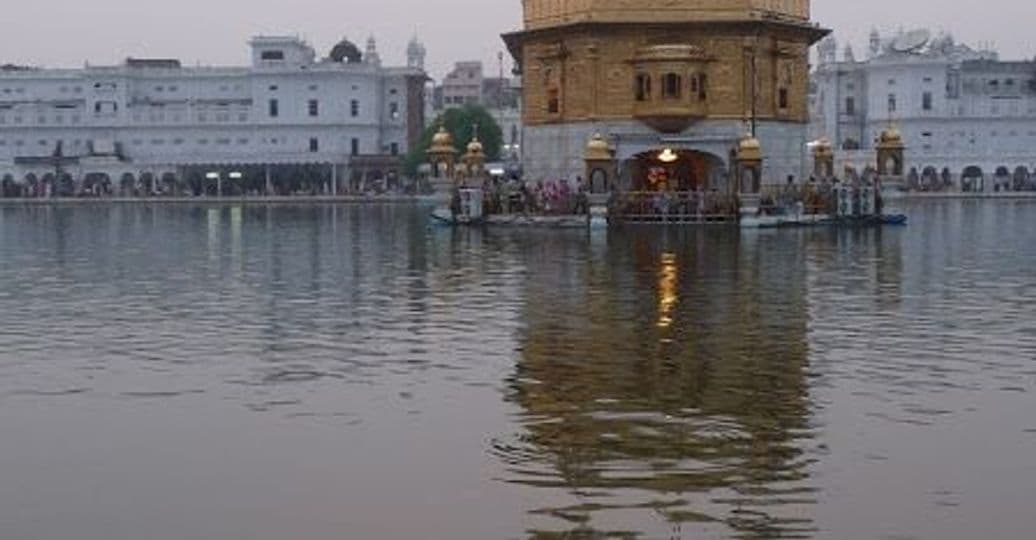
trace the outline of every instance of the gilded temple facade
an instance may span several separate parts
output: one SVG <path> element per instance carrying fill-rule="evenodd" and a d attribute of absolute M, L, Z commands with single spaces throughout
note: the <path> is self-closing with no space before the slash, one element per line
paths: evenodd
<path fill-rule="evenodd" d="M 784 182 L 790 175 L 800 180 L 808 168 L 807 150 L 809 47 L 828 32 L 811 23 L 809 0 L 524 0 L 524 30 L 503 36 L 523 75 L 525 140 L 523 156 L 527 174 L 532 179 L 574 178 L 583 172 L 582 149 L 595 133 L 602 133 L 613 149 L 618 169 L 618 189 L 649 190 L 664 186 L 669 188 L 730 190 L 733 154 L 740 140 L 753 130 L 764 148 L 763 183 Z M 667 148 L 680 159 L 660 164 L 657 158 Z"/>

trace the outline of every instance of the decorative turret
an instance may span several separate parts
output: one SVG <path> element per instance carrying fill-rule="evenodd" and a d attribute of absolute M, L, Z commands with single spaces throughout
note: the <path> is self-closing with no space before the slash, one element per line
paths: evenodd
<path fill-rule="evenodd" d="M 380 66 L 381 62 L 380 57 L 377 51 L 375 36 L 370 36 L 368 39 L 364 56 L 364 61 L 369 64 Z"/>
<path fill-rule="evenodd" d="M 759 140 L 750 133 L 740 139 L 735 150 L 735 158 L 737 166 L 737 175 L 738 181 L 735 186 L 740 194 L 758 194 L 761 189 L 761 178 L 763 155 L 761 144 Z"/>
<path fill-rule="evenodd" d="M 878 174 L 884 176 L 888 175 L 895 176 L 902 176 L 904 173 L 904 164 L 905 144 L 902 135 L 891 121 L 889 126 L 881 132 L 876 148 L 877 152 L 877 166 Z"/>
<path fill-rule="evenodd" d="M 444 125 L 440 121 L 439 128 L 432 138 L 431 144 L 427 152 L 429 162 L 432 166 L 432 175 L 436 178 L 445 178 L 450 179 L 454 178 L 456 157 L 457 152 L 454 146 L 454 140 L 451 134 L 446 130 Z"/>
<path fill-rule="evenodd" d="M 837 50 L 837 40 L 832 36 L 828 36 L 819 43 L 817 47 L 820 64 L 832 64 L 836 62 Z"/>
<path fill-rule="evenodd" d="M 826 138 L 822 138 L 812 143 L 812 150 L 814 162 L 814 176 L 821 179 L 830 178 L 834 173 L 834 152 L 832 143 Z"/>
<path fill-rule="evenodd" d="M 616 168 L 615 151 L 601 133 L 595 133 L 588 142 L 584 152 L 585 172 L 590 194 L 604 194 L 611 190 L 617 175 Z"/>
<path fill-rule="evenodd" d="M 899 130 L 893 125 L 891 125 L 880 133 L 879 144 L 889 146 L 893 146 L 902 148 L 904 146 L 902 136 Z"/>
<path fill-rule="evenodd" d="M 415 35 L 408 44 L 407 53 L 407 63 L 408 67 L 423 70 L 425 65 L 426 50 L 423 44 L 421 44 L 416 35 Z"/>
<path fill-rule="evenodd" d="M 584 159 L 588 161 L 611 161 L 613 158 L 613 150 L 601 133 L 595 133 L 588 142 L 585 150 Z"/>
<path fill-rule="evenodd" d="M 462 158 L 465 167 L 466 177 L 472 179 L 476 184 L 480 184 L 481 179 L 484 175 L 485 169 L 486 157 L 483 145 L 478 138 L 476 126 L 471 140 L 467 146 L 467 151 Z"/>
<path fill-rule="evenodd" d="M 760 141 L 756 138 L 750 135 L 747 135 L 739 141 L 737 149 L 737 159 L 739 162 L 754 161 L 762 161 L 762 150 Z"/>
<path fill-rule="evenodd" d="M 876 28 L 871 31 L 869 39 L 869 52 L 870 58 L 875 58 L 880 54 L 881 50 L 881 36 Z"/>

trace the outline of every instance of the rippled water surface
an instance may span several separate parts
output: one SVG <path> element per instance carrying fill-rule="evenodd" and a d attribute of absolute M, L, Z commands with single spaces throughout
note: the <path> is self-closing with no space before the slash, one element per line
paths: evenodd
<path fill-rule="evenodd" d="M 0 539 L 14 540 L 631 539 L 1026 539 L 1036 531 L 1036 203 L 935 201 L 907 205 L 913 224 L 903 229 L 745 232 L 723 228 L 686 230 L 632 229 L 588 236 L 585 232 L 428 230 L 422 209 L 404 206 L 144 206 L 0 207 Z"/>

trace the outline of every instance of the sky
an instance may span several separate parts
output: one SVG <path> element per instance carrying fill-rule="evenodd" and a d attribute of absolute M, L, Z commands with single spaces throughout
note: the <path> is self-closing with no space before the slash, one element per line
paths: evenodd
<path fill-rule="evenodd" d="M 247 42 L 252 35 L 298 35 L 308 40 L 322 56 L 343 36 L 363 47 L 367 37 L 374 34 L 384 64 L 404 65 L 406 44 L 416 34 L 428 49 L 427 71 L 435 78 L 441 78 L 456 60 L 483 60 L 490 75 L 499 72 L 497 53 L 505 50 L 498 34 L 521 27 L 521 0 L 290 0 L 178 0 L 170 3 L 151 0 L 8 0 L 0 14 L 0 62 L 53 67 L 77 67 L 85 64 L 116 64 L 128 57 L 174 57 L 187 64 L 242 65 L 249 62 Z M 950 1 L 946 0 L 813 0 L 814 20 L 835 31 L 840 43 L 851 40 L 859 58 L 864 52 L 868 33 L 873 26 L 887 32 L 918 27 L 949 31 L 964 43 L 992 42 L 1005 59 L 1036 58 L 1036 34 L 1028 34 L 1036 15 L 1036 2 L 1025 0 Z M 505 55 L 504 70 L 510 70 L 510 59 Z"/>

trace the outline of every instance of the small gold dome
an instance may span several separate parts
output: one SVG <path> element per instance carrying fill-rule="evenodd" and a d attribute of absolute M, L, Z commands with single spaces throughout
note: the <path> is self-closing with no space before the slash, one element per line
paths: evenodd
<path fill-rule="evenodd" d="M 608 161 L 613 158 L 613 154 L 611 146 L 601 133 L 595 133 L 588 142 L 584 154 L 584 159 L 592 161 Z"/>
<path fill-rule="evenodd" d="M 587 144 L 587 151 L 610 151 L 610 147 L 608 143 L 604 138 L 602 134 L 598 132 L 594 134 Z"/>
<path fill-rule="evenodd" d="M 483 147 L 482 143 L 478 139 L 476 135 L 468 145 L 467 148 L 468 153 L 475 154 L 479 154 L 483 152 Z"/>
<path fill-rule="evenodd" d="M 432 142 L 432 146 L 453 146 L 453 136 L 446 130 L 444 125 L 440 125 L 438 131 L 433 135 Z"/>
<path fill-rule="evenodd" d="M 751 135 L 747 135 L 738 142 L 736 154 L 738 160 L 745 161 L 759 161 L 763 160 L 761 143 L 758 139 Z"/>
<path fill-rule="evenodd" d="M 751 136 L 747 136 L 739 141 L 739 150 L 761 150 L 761 145 L 760 141 L 756 138 Z"/>
<path fill-rule="evenodd" d="M 899 130 L 894 126 L 890 126 L 880 134 L 880 141 L 884 143 L 902 142 L 902 136 Z"/>
<path fill-rule="evenodd" d="M 827 156 L 833 154 L 833 146 L 831 142 L 826 138 L 821 138 L 812 143 L 813 154 L 819 156 Z"/>

